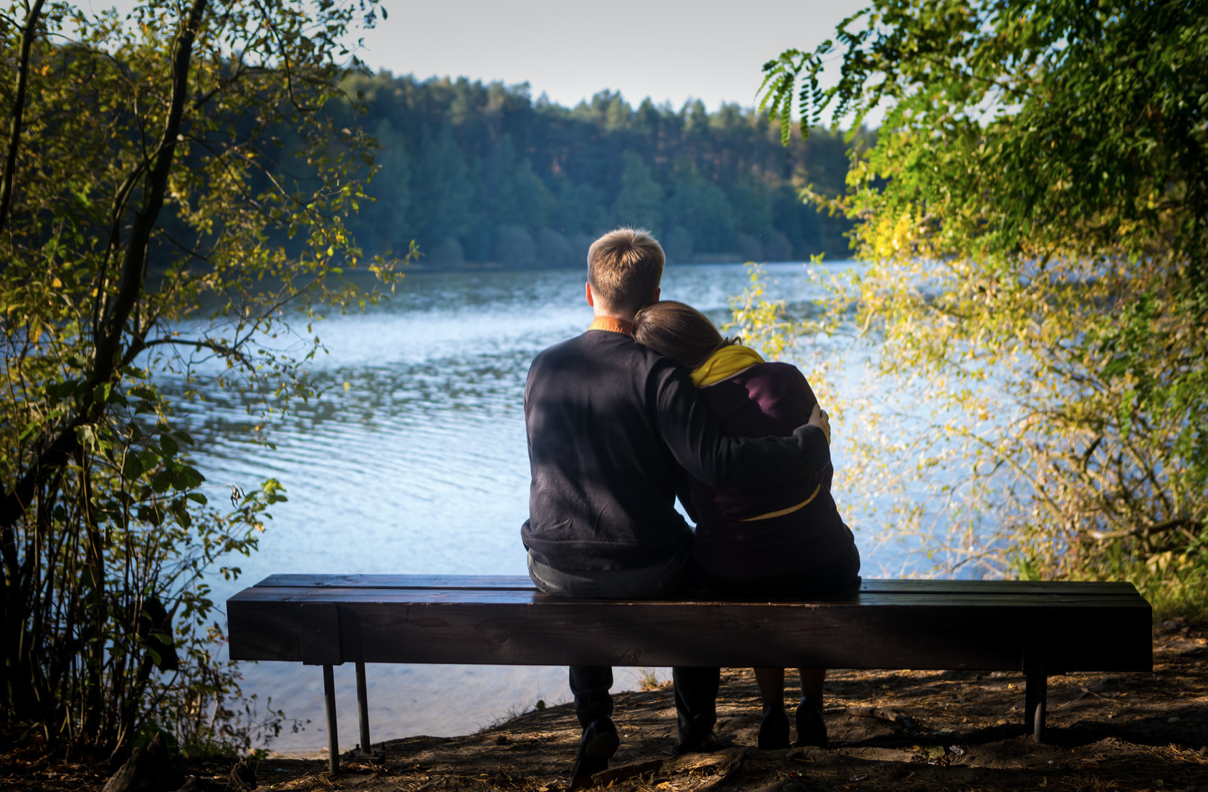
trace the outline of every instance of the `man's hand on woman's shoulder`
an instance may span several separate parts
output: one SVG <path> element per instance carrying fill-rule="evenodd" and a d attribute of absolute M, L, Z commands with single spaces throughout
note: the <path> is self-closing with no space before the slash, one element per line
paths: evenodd
<path fill-rule="evenodd" d="M 815 403 L 807 424 L 819 427 L 825 435 L 828 446 L 830 445 L 831 439 L 831 432 L 828 413 L 821 409 L 819 404 Z"/>

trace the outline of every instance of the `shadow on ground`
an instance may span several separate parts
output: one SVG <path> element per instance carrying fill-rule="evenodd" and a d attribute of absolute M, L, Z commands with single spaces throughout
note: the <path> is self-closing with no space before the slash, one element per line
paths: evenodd
<path fill-rule="evenodd" d="M 1018 673 L 833 671 L 827 685 L 826 715 L 831 749 L 803 748 L 761 752 L 756 746 L 760 712 L 756 687 L 749 670 L 726 670 L 718 709 L 721 750 L 711 754 L 674 757 L 674 705 L 670 687 L 617 695 L 616 720 L 623 742 L 608 771 L 596 777 L 597 786 L 618 791 L 804 792 L 808 790 L 1069 790 L 1073 792 L 1120 790 L 1208 792 L 1208 630 L 1170 622 L 1155 631 L 1155 669 L 1144 674 L 1086 674 L 1051 677 L 1049 691 L 1049 731 L 1046 744 L 1036 745 L 1023 726 L 1024 679 Z M 268 757 L 256 769 L 259 788 L 297 792 L 343 789 L 365 792 L 436 792 L 440 790 L 555 792 L 563 789 L 578 737 L 577 721 L 567 705 L 527 713 L 468 736 L 449 738 L 415 737 L 383 743 L 384 759 L 368 763 L 347 757 L 340 775 L 329 779 L 325 762 Z M 9 755 L 0 766 L 0 788 L 32 792 L 66 789 L 101 790 L 104 777 Z M 193 763 L 194 789 L 226 790 L 231 760 Z"/>

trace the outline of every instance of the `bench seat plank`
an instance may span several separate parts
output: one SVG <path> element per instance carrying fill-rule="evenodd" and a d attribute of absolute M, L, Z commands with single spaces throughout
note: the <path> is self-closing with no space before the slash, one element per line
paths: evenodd
<path fill-rule="evenodd" d="M 484 605 L 526 605 L 549 609 L 590 603 L 592 608 L 684 609 L 712 605 L 740 609 L 757 605 L 790 610 L 806 608 L 848 608 L 888 605 L 941 609 L 945 608 L 995 605 L 1012 608 L 1046 608 L 1076 606 L 1081 609 L 1110 608 L 1148 608 L 1147 604 L 1137 596 L 1110 594 L 1091 597 L 1071 593 L 1035 594 L 996 594 L 977 592 L 947 594 L 943 596 L 920 592 L 892 593 L 886 592 L 856 593 L 796 601 L 749 600 L 722 598 L 702 592 L 671 600 L 643 600 L 571 599 L 549 596 L 539 592 L 504 589 L 414 589 L 312 588 L 296 587 L 262 588 L 256 587 L 242 592 L 227 602 L 327 602 L 340 604 L 363 603 L 404 604 L 477 603 Z"/>
<path fill-rule="evenodd" d="M 292 573 L 272 575 L 254 585 L 258 588 L 269 587 L 372 588 L 421 589 L 425 588 L 448 589 L 460 588 L 477 590 L 492 589 L 513 589 L 536 590 L 528 576 L 505 576 L 382 574 L 355 574 L 337 575 Z"/>
<path fill-rule="evenodd" d="M 422 575 L 392 574 L 358 574 L 336 575 L 306 574 L 278 574 L 270 576 L 255 584 L 255 588 L 270 587 L 366 588 L 377 589 L 510 589 L 536 591 L 535 587 L 527 576 Z M 972 580 L 864 579 L 860 588 L 861 593 L 903 592 L 968 593 L 1076 593 L 1089 596 L 1116 595 L 1137 596 L 1136 587 L 1124 582 Z"/>
<path fill-rule="evenodd" d="M 724 601 L 706 594 L 670 601 L 575 600 L 546 596 L 531 588 L 477 587 L 468 578 L 440 577 L 451 586 L 375 587 L 362 580 L 349 587 L 347 576 L 332 576 L 328 586 L 285 586 L 281 575 L 270 585 L 252 587 L 227 602 L 232 658 L 316 663 L 362 662 L 459 663 L 534 665 L 605 664 L 624 666 L 706 665 L 923 669 L 994 669 L 1044 672 L 1149 670 L 1151 662 L 1149 605 L 1127 584 L 1082 584 L 1083 592 L 1052 584 L 1009 586 L 1003 591 L 957 581 L 935 581 L 932 588 L 873 586 L 839 597 L 803 602 Z"/>

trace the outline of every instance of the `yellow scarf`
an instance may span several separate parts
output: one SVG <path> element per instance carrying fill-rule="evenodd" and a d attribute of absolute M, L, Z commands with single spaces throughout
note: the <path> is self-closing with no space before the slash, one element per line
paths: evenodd
<path fill-rule="evenodd" d="M 750 348 L 735 344 L 723 347 L 711 355 L 709 359 L 699 367 L 691 372 L 691 378 L 694 385 L 699 388 L 704 387 L 729 378 L 743 370 L 757 364 L 765 362 L 759 354 Z"/>

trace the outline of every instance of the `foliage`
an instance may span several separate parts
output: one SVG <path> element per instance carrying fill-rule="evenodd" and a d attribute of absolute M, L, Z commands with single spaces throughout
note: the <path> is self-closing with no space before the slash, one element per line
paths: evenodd
<path fill-rule="evenodd" d="M 865 332 L 883 343 L 878 392 L 898 394 L 901 408 L 866 406 L 884 439 L 888 419 L 908 431 L 906 440 L 868 444 L 863 452 L 912 460 L 934 499 L 928 504 L 915 493 L 887 520 L 921 527 L 924 515 L 947 517 L 945 535 L 930 537 L 951 552 L 950 563 L 984 564 L 984 572 L 1048 577 L 1129 576 L 1161 599 L 1164 587 L 1194 588 L 1183 601 L 1208 600 L 1204 526 L 1208 513 L 1208 160 L 1208 2 L 1139 2 L 875 0 L 870 8 L 844 21 L 836 38 L 810 53 L 791 50 L 767 64 L 763 108 L 788 127 L 793 108 L 813 121 L 826 109 L 857 123 L 878 106 L 886 113 L 873 148 L 854 155 L 846 196 L 809 198 L 858 221 L 852 243 L 870 268 L 832 289 L 826 330 Z M 842 59 L 839 82 L 824 90 L 820 79 L 837 46 Z"/>
<path fill-rule="evenodd" d="M 92 18 L 71 3 L 11 2 L 0 15 L 6 76 L 0 98 L 8 119 L 0 194 L 0 321 L 4 357 L 0 377 L 0 542 L 4 572 L 0 613 L 5 731 L 43 744 L 122 751 L 150 719 L 175 732 L 183 746 L 221 739 L 238 744 L 228 700 L 238 680 L 234 668 L 215 659 L 221 633 L 204 573 L 239 574 L 225 556 L 254 551 L 269 506 L 284 497 L 275 480 L 248 494 L 234 493 L 229 513 L 209 506 L 190 458 L 186 423 L 160 386 L 191 396 L 198 376 L 262 394 L 266 413 L 308 392 L 298 366 L 316 350 L 312 305 L 368 300 L 338 278 L 362 259 L 347 230 L 346 216 L 357 209 L 374 157 L 373 143 L 356 127 L 339 127 L 326 108 L 347 105 L 340 90 L 342 37 L 351 24 L 374 19 L 373 1 L 253 3 L 159 0 L 141 5 L 125 19 L 110 11 Z M 378 259 L 369 267 L 389 281 L 394 266 Z M 290 330 L 289 317 L 301 317 L 305 335 Z"/>
<path fill-rule="evenodd" d="M 461 260 L 437 252 L 462 250 L 465 262 L 509 264 L 499 253 L 514 250 L 518 228 L 535 240 L 559 238 L 552 244 L 539 244 L 514 266 L 564 266 L 563 243 L 571 249 L 571 260 L 581 267 L 591 240 L 619 224 L 644 224 L 666 241 L 675 240 L 673 261 L 754 259 L 771 260 L 845 251 L 846 218 L 822 216 L 799 203 L 796 191 L 812 183 L 826 190 L 841 190 L 847 165 L 843 137 L 821 130 L 785 150 L 777 141 L 777 126 L 756 114 L 728 105 L 711 114 L 697 101 L 676 110 L 645 100 L 634 108 L 615 92 L 605 91 L 571 109 L 530 97 L 527 85 L 509 86 L 448 79 L 420 81 L 383 72 L 371 77 L 356 75 L 347 80 L 348 93 L 360 92 L 371 105 L 363 122 L 382 143 L 381 173 L 367 192 L 377 199 L 349 224 L 367 251 L 400 247 L 405 239 L 418 238 L 429 267 L 456 266 Z"/>
<path fill-rule="evenodd" d="M 765 297 L 766 285 L 766 274 L 763 268 L 754 262 L 748 262 L 747 267 L 749 284 L 740 295 L 733 297 L 730 302 L 732 320 L 723 326 L 724 331 L 735 329 L 740 331 L 743 344 L 760 351 L 767 359 L 778 360 L 785 356 L 793 345 L 795 328 L 793 322 L 787 317 L 783 301 L 770 301 Z"/>

